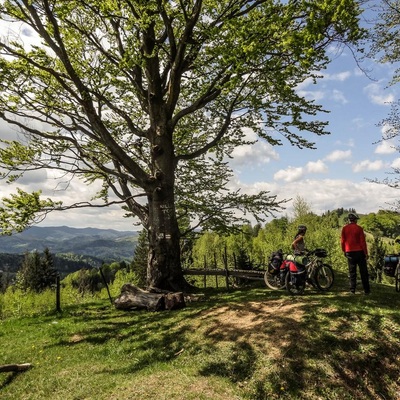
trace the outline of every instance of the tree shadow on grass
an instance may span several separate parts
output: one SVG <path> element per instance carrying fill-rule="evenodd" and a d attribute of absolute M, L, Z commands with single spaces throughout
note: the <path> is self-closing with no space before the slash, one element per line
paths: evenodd
<path fill-rule="evenodd" d="M 3 375 L 0 380 L 0 391 L 4 388 L 9 385 L 20 375 L 26 371 L 14 371 L 16 372 L 11 372 L 4 374 Z"/>
<path fill-rule="evenodd" d="M 399 337 L 398 328 L 399 318 L 398 314 L 399 298 L 392 294 L 380 297 L 379 288 L 369 297 L 359 295 L 351 297 L 343 294 L 344 289 L 339 287 L 326 294 L 308 290 L 305 296 L 291 297 L 285 291 L 252 290 L 240 290 L 233 293 L 209 292 L 207 301 L 189 304 L 184 310 L 152 313 L 145 311 L 121 312 L 110 309 L 90 309 L 73 314 L 76 325 L 70 326 L 60 336 L 58 329 L 54 330 L 54 342 L 48 346 L 68 346 L 78 353 L 88 342 L 92 347 L 93 355 L 99 357 L 118 351 L 124 361 L 106 365 L 97 373 L 118 374 L 133 374 L 158 363 L 173 363 L 177 356 L 188 357 L 190 365 L 196 365 L 198 374 L 205 377 L 215 376 L 227 379 L 234 384 L 239 383 L 242 394 L 254 400 L 280 397 L 301 399 L 332 398 L 352 399 L 359 398 L 368 399 L 393 398 L 399 388 L 400 362 L 398 358 Z M 71 341 L 71 336 L 75 333 L 80 335 L 76 342 Z"/>
<path fill-rule="evenodd" d="M 257 359 L 254 349 L 249 343 L 242 341 L 243 342 L 238 342 L 233 346 L 227 348 L 225 354 L 223 353 L 215 360 L 209 361 L 206 365 L 199 369 L 199 373 L 204 376 L 209 376 L 216 375 L 227 378 L 233 383 L 237 383 L 251 378 L 255 371 L 255 363 Z"/>
<path fill-rule="evenodd" d="M 234 382 L 239 379 L 252 381 L 244 390 L 254 400 L 280 397 L 301 399 L 341 397 L 345 399 L 361 398 L 365 399 L 396 398 L 400 387 L 398 379 L 400 373 L 399 352 L 399 335 L 390 328 L 392 315 L 387 308 L 382 315 L 366 311 L 365 297 L 349 298 L 347 306 L 345 297 L 340 294 L 340 301 L 336 301 L 331 298 L 308 296 L 305 302 L 300 298 L 285 300 L 286 303 L 269 312 L 262 310 L 255 304 L 249 303 L 222 308 L 217 312 L 209 313 L 204 334 L 208 354 L 213 354 L 199 370 L 200 375 L 213 375 L 227 377 Z M 238 360 L 250 360 L 245 368 L 247 372 L 234 373 L 233 363 Z M 223 368 L 223 360 L 214 361 L 213 358 L 223 358 L 226 352 L 221 347 L 221 342 L 231 351 L 231 355 L 225 355 L 227 368 Z M 256 368 L 255 365 L 265 365 L 264 371 Z M 231 346 L 227 345 L 230 340 Z"/>

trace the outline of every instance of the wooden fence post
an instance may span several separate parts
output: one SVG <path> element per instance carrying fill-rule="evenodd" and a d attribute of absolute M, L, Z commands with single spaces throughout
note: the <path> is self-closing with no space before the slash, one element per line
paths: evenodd
<path fill-rule="evenodd" d="M 225 272 L 226 288 L 229 289 L 229 274 L 228 267 L 227 252 L 227 248 L 225 245 L 224 252 L 224 264 Z"/>
<path fill-rule="evenodd" d="M 113 305 L 113 300 L 110 293 L 109 287 L 107 283 L 106 279 L 102 270 L 102 266 L 100 266 L 99 269 L 100 274 L 106 287 L 106 288 L 111 305 Z"/>
<path fill-rule="evenodd" d="M 234 263 L 234 268 L 235 270 L 239 269 L 237 267 L 237 260 L 236 255 L 237 254 L 233 253 Z M 237 285 L 239 282 L 239 278 L 237 277 L 235 277 L 235 284 Z"/>
<path fill-rule="evenodd" d="M 206 256 L 204 256 L 204 270 L 208 269 L 207 268 L 207 263 Z M 206 274 L 204 274 L 203 279 L 203 285 L 205 289 L 206 287 Z"/>
<path fill-rule="evenodd" d="M 61 312 L 60 289 L 60 276 L 58 273 L 56 276 L 56 310 L 57 312 Z"/>

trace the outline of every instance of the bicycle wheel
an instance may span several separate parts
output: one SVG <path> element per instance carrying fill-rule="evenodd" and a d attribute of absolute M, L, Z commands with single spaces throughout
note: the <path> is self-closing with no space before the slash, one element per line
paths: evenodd
<path fill-rule="evenodd" d="M 285 283 L 284 282 L 282 283 L 280 278 L 280 274 L 279 273 L 275 274 L 272 274 L 268 271 L 266 271 L 264 275 L 264 280 L 266 284 L 270 289 L 275 290 L 283 289 L 285 287 Z"/>
<path fill-rule="evenodd" d="M 285 281 L 285 285 L 288 292 L 292 295 L 302 295 L 305 289 L 305 280 L 302 280 L 300 283 L 294 279 L 294 275 L 289 271 L 286 275 Z"/>
<path fill-rule="evenodd" d="M 399 263 L 396 267 L 395 274 L 395 284 L 396 292 L 400 292 L 400 266 Z"/>
<path fill-rule="evenodd" d="M 319 264 L 316 269 L 314 278 L 318 289 L 322 291 L 326 291 L 330 289 L 332 286 L 334 282 L 334 274 L 333 270 L 331 266 L 327 264 Z"/>

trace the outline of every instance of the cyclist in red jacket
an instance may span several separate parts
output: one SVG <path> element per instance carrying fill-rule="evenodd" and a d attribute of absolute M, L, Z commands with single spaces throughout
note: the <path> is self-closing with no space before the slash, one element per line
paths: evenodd
<path fill-rule="evenodd" d="M 362 227 L 357 224 L 358 216 L 353 213 L 349 213 L 348 216 L 349 223 L 342 228 L 341 237 L 341 247 L 347 259 L 348 263 L 350 283 L 350 292 L 354 294 L 356 289 L 357 271 L 357 266 L 358 266 L 363 287 L 365 294 L 370 294 L 370 288 L 368 270 L 367 266 L 368 252 L 364 231 Z"/>

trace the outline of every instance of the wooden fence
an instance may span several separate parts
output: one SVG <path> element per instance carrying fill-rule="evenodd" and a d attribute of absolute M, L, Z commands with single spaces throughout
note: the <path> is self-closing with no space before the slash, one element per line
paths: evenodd
<path fill-rule="evenodd" d="M 184 269 L 183 271 L 184 275 L 190 275 L 203 276 L 203 284 L 206 288 L 207 276 L 215 276 L 216 280 L 216 285 L 218 289 L 218 276 L 222 276 L 225 277 L 226 286 L 228 289 L 230 285 L 229 280 L 230 277 L 246 279 L 253 280 L 264 280 L 265 271 L 255 270 L 241 270 L 235 269 L 231 270 L 227 269 Z"/>
<path fill-rule="evenodd" d="M 216 253 L 214 253 L 211 262 L 204 256 L 203 268 L 183 268 L 183 275 L 203 276 L 203 284 L 205 288 L 207 284 L 207 276 L 215 276 L 216 287 L 218 288 L 218 277 L 220 276 L 225 277 L 226 288 L 229 288 L 229 278 L 232 277 L 239 279 L 258 280 L 264 281 L 265 270 L 239 269 L 241 265 L 236 254 L 234 254 L 230 257 L 228 257 L 227 248 L 225 245 L 224 251 L 218 257 Z M 217 268 L 217 265 L 221 263 L 221 259 L 222 261 L 223 268 Z M 229 270 L 228 266 L 233 264 L 233 268 Z M 218 258 L 220 262 L 218 263 Z"/>

